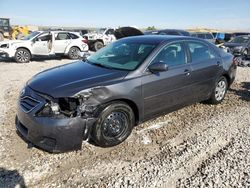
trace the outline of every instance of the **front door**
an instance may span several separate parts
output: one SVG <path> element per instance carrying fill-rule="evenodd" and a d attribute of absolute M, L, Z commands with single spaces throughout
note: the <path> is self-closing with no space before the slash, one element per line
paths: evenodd
<path fill-rule="evenodd" d="M 190 78 L 191 72 L 190 64 L 187 63 L 187 57 L 185 48 L 182 42 L 167 44 L 154 59 L 150 64 L 161 62 L 168 64 L 168 70 L 164 72 L 152 73 L 148 71 L 145 74 L 142 79 L 142 88 L 144 104 L 144 118 L 147 119 L 164 112 L 171 111 L 171 110 L 187 103 L 192 96 L 191 88 L 192 82 Z"/>
<path fill-rule="evenodd" d="M 37 37 L 32 45 L 32 50 L 34 55 L 47 55 L 49 54 L 49 50 L 52 40 L 52 35 L 49 33 L 44 33 L 42 34 Z"/>

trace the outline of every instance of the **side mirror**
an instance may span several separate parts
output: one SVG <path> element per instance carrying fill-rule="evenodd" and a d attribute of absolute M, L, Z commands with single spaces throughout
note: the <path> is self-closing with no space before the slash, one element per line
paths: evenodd
<path fill-rule="evenodd" d="M 156 62 L 158 63 L 151 64 L 148 68 L 150 72 L 154 73 L 167 71 L 168 69 L 168 65 L 162 62 Z"/>

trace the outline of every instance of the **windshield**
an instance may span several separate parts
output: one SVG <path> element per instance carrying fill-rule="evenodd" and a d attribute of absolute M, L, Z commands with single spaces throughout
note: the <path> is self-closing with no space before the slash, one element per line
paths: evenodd
<path fill-rule="evenodd" d="M 229 42 L 234 43 L 247 43 L 249 41 L 249 37 L 247 36 L 242 36 L 240 37 L 236 37 L 234 38 Z"/>
<path fill-rule="evenodd" d="M 20 39 L 23 40 L 30 40 L 31 39 L 40 33 L 41 32 L 35 31 L 26 36 Z"/>
<path fill-rule="evenodd" d="M 153 50 L 156 46 L 155 44 L 149 44 L 136 42 L 122 41 L 117 41 L 101 49 L 94 54 L 90 56 L 87 58 L 87 62 L 95 65 L 113 69 L 127 70 L 131 71 L 136 69 L 148 56 Z"/>

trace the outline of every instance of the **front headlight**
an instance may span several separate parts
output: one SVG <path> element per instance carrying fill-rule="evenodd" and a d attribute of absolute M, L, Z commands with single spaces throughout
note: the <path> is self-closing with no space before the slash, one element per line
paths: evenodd
<path fill-rule="evenodd" d="M 52 103 L 50 106 L 52 112 L 56 115 L 60 114 L 60 108 L 58 104 L 56 103 Z"/>
<path fill-rule="evenodd" d="M 48 117 L 59 117 L 57 118 L 64 117 L 73 117 L 77 115 L 77 110 L 80 104 L 80 103 L 79 99 L 75 98 L 60 98 L 52 100 L 47 99 L 47 102 L 43 107 L 37 114 L 37 116 Z"/>
<path fill-rule="evenodd" d="M 56 103 L 50 103 L 52 104 L 46 103 L 43 107 L 37 114 L 38 116 L 49 117 L 56 115 L 59 115 L 60 113 L 60 108 L 58 104 Z"/>
<path fill-rule="evenodd" d="M 2 44 L 1 46 L 0 44 L 0 48 L 9 48 L 9 44 Z"/>

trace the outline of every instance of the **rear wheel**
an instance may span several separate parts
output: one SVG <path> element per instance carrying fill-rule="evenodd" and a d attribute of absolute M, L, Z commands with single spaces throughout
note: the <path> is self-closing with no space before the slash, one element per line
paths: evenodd
<path fill-rule="evenodd" d="M 15 54 L 15 61 L 19 63 L 27 63 L 29 62 L 31 58 L 31 54 L 30 53 L 27 49 L 21 48 L 17 49 L 17 50 Z"/>
<path fill-rule="evenodd" d="M 112 103 L 104 108 L 104 109 L 101 113 L 97 122 L 93 129 L 92 134 L 92 140 L 98 145 L 104 147 L 109 147 L 117 145 L 124 141 L 131 133 L 132 130 L 135 124 L 135 119 L 133 111 L 127 104 L 120 102 L 116 102 L 118 103 Z"/>
<path fill-rule="evenodd" d="M 97 40 L 94 44 L 94 51 L 97 51 L 105 46 L 104 45 L 102 42 L 98 41 Z"/>
<path fill-rule="evenodd" d="M 220 77 L 216 83 L 214 90 L 212 93 L 211 97 L 209 101 L 210 103 L 215 104 L 221 103 L 225 97 L 228 87 L 228 83 L 226 78 L 223 76 L 221 77 Z"/>
<path fill-rule="evenodd" d="M 71 59 L 79 59 L 80 57 L 80 49 L 77 47 L 71 47 L 68 53 L 68 57 Z"/>

